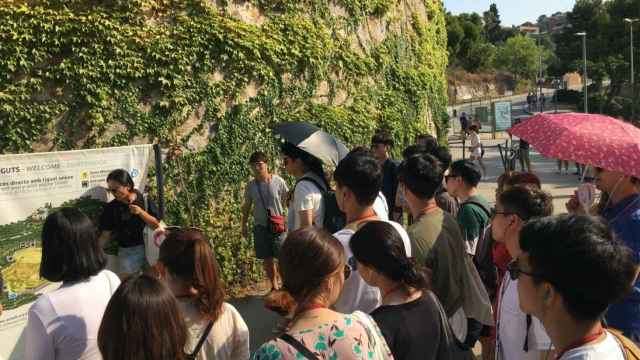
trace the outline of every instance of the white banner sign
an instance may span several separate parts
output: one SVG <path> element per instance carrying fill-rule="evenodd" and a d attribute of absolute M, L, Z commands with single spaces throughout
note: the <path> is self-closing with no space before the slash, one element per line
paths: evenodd
<path fill-rule="evenodd" d="M 0 301 L 5 309 L 0 316 L 0 359 L 23 359 L 24 341 L 23 331 L 26 324 L 28 310 L 32 302 L 41 294 L 56 288 L 60 284 L 51 284 L 39 278 L 39 267 L 41 254 L 40 235 L 43 221 L 50 210 L 63 205 L 86 204 L 79 198 L 88 197 L 106 202 L 111 198 L 105 189 L 107 176 L 113 169 L 125 169 L 130 173 L 138 189 L 144 189 L 147 173 L 147 169 L 153 153 L 152 145 L 133 146 L 60 152 L 6 155 L 0 155 L 0 269 L 4 282 L 4 287 L 0 292 Z"/>

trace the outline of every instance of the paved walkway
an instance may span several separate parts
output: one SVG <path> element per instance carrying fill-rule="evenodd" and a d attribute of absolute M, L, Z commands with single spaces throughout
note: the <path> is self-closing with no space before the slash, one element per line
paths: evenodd
<path fill-rule="evenodd" d="M 230 302 L 239 310 L 249 327 L 251 336 L 251 351 L 255 350 L 261 344 L 274 337 L 273 327 L 282 319 L 274 313 L 265 309 L 261 297 L 254 296 L 241 299 L 235 299 Z M 561 213 L 565 212 L 564 204 L 572 193 L 578 184 L 578 177 L 574 175 L 556 175 L 556 160 L 542 157 L 532 147 L 531 151 L 532 169 L 540 178 L 543 184 L 543 189 L 550 192 L 554 198 L 555 213 Z M 504 139 L 492 140 L 487 139 L 482 141 L 486 147 L 485 162 L 488 173 L 479 186 L 480 193 L 491 201 L 495 201 L 495 191 L 497 178 L 503 171 L 499 153 L 496 145 L 500 143 L 504 144 Z M 462 148 L 460 140 L 452 138 L 450 142 L 453 159 L 462 159 Z M 573 164 L 569 171 L 575 171 Z M 478 353 L 478 347 L 475 352 Z"/>
<path fill-rule="evenodd" d="M 577 175 L 557 174 L 557 164 L 555 159 L 548 159 L 536 152 L 533 146 L 530 151 L 530 156 L 532 164 L 532 171 L 541 178 L 543 190 L 548 191 L 553 196 L 554 208 L 555 213 L 558 214 L 566 212 L 564 205 L 573 192 L 579 184 L 579 179 Z M 505 139 L 499 139 L 495 140 L 487 139 L 482 140 L 485 147 L 485 153 L 484 162 L 487 169 L 487 175 L 482 181 L 479 187 L 480 193 L 493 203 L 495 200 L 496 179 L 504 172 L 497 144 L 504 145 Z M 450 147 L 454 160 L 462 159 L 462 146 L 460 140 L 456 139 L 450 139 Z M 574 164 L 570 164 L 569 172 L 572 173 L 576 171 Z M 520 165 L 518 162 L 516 170 L 520 171 Z M 467 148 L 466 155 L 468 157 L 469 152 Z"/>

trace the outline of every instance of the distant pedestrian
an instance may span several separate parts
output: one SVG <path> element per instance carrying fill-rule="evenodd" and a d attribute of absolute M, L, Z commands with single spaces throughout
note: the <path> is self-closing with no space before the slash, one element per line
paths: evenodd
<path fill-rule="evenodd" d="M 530 158 L 530 144 L 526 141 L 522 139 L 519 139 L 519 156 L 521 168 L 523 172 L 527 172 L 532 173 L 532 170 Z"/>
<path fill-rule="evenodd" d="M 248 218 L 252 208 L 254 217 L 253 235 L 254 247 L 257 259 L 262 260 L 265 273 L 272 289 L 278 288 L 276 276 L 277 272 L 274 259 L 277 258 L 277 252 L 286 236 L 284 224 L 284 206 L 289 190 L 285 182 L 280 176 L 270 173 L 268 157 L 262 152 L 256 152 L 251 155 L 249 162 L 254 177 L 245 188 L 244 201 L 242 208 L 242 234 L 244 238 L 248 238 Z M 282 228 L 276 229 L 272 222 L 275 215 L 280 221 Z"/>
<path fill-rule="evenodd" d="M 399 163 L 391 158 L 390 152 L 394 145 L 394 141 L 390 133 L 385 130 L 378 130 L 371 139 L 371 146 L 373 153 L 379 164 L 382 170 L 383 175 L 382 188 L 382 192 L 386 199 L 389 206 L 389 219 L 396 221 L 401 220 L 402 216 L 402 208 L 395 203 L 398 184 L 398 169 Z"/>
<path fill-rule="evenodd" d="M 470 140 L 471 144 L 470 151 L 470 159 L 473 161 L 477 161 L 480 166 L 482 170 L 482 176 L 486 176 L 487 173 L 486 168 L 483 162 L 484 150 L 479 134 L 479 128 L 474 124 L 469 128 L 470 132 Z"/>
<path fill-rule="evenodd" d="M 467 117 L 467 116 L 466 112 L 462 112 L 459 121 L 460 121 L 461 131 L 461 137 L 464 139 L 468 133 L 469 125 L 469 120 Z"/>
<path fill-rule="evenodd" d="M 545 110 L 545 108 L 546 98 L 544 93 L 541 93 L 540 96 L 541 112 L 544 112 Z"/>

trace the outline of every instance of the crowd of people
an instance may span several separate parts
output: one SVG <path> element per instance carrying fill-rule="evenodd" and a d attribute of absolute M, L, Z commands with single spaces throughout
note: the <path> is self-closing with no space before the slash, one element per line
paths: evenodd
<path fill-rule="evenodd" d="M 285 316 L 277 334 L 250 355 L 248 325 L 226 298 L 214 249 L 201 228 L 167 226 L 156 265 L 144 268 L 143 228 L 160 226 L 155 205 L 136 189 L 125 170 L 114 170 L 106 180 L 115 200 L 108 204 L 97 229 L 81 211 L 66 207 L 48 216 L 43 227 L 41 277 L 62 283 L 62 287 L 39 297 L 30 310 L 25 338 L 26 359 L 219 359 L 475 359 L 472 350 L 479 341 L 483 359 L 629 359 L 640 339 L 640 300 L 637 279 L 640 256 L 640 180 L 608 169 L 596 168 L 596 184 L 603 194 L 598 205 L 586 210 L 575 197 L 566 202 L 568 214 L 554 215 L 552 196 L 543 190 L 539 177 L 530 173 L 508 173 L 498 179 L 495 205 L 479 193 L 478 186 L 485 171 L 477 159 L 453 161 L 448 149 L 427 134 L 403 151 L 402 162 L 392 160 L 393 139 L 384 130 L 374 134 L 370 146 L 351 149 L 330 176 L 319 159 L 288 142 L 281 145 L 283 169 L 295 180 L 291 185 L 271 171 L 274 161 L 258 151 L 247 160 L 254 177 L 246 186 L 241 222 L 243 236 L 254 241 L 256 256 L 262 260 L 270 288 L 265 303 Z M 116 240 L 125 275 L 121 278 L 105 268 L 106 262 L 102 247 L 106 237 Z"/>

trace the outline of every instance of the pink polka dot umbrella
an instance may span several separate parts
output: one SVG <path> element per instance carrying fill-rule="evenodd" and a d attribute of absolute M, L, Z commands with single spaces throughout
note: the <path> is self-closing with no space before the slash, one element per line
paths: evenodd
<path fill-rule="evenodd" d="M 640 129 L 628 123 L 604 115 L 574 113 L 562 114 L 539 114 L 511 128 L 508 132 L 530 143 L 539 152 L 545 156 L 594 166 L 640 178 Z"/>

